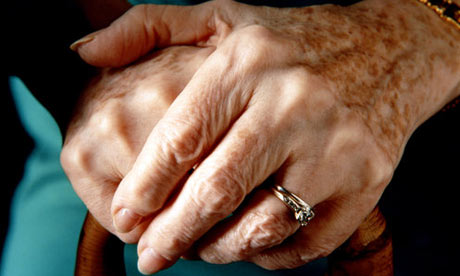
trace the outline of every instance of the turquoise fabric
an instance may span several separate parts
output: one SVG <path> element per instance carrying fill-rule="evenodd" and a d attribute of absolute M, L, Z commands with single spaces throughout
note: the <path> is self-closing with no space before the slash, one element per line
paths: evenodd
<path fill-rule="evenodd" d="M 74 267 L 78 237 L 85 214 L 85 207 L 73 191 L 59 163 L 59 156 L 61 145 L 61 136 L 57 125 L 49 114 L 33 97 L 24 85 L 18 78 L 12 77 L 10 81 L 11 90 L 22 122 L 26 130 L 34 140 L 35 146 L 25 165 L 24 176 L 17 189 L 12 200 L 10 226 L 4 246 L 0 271 L 0 275 L 8 276 L 33 275 L 72 275 Z"/>
<path fill-rule="evenodd" d="M 81 228 L 86 212 L 86 208 L 74 192 L 61 167 L 59 160 L 62 139 L 57 125 L 52 117 L 36 100 L 19 78 L 11 77 L 10 82 L 11 89 L 18 111 L 21 120 L 26 130 L 35 142 L 35 147 L 25 165 L 25 172 L 12 200 L 10 226 L 7 236 L 0 265 L 0 276 L 19 276 L 24 275 L 49 276 L 73 275 L 78 240 Z M 268 271 L 251 264 L 243 262 L 225 265 L 214 265 L 199 261 L 191 261 L 179 260 L 177 264 L 156 275 L 234 275 L 239 274 L 256 275 L 322 275 L 326 264 L 324 259 L 295 270 L 283 271 Z M 130 245 L 125 247 L 125 261 L 128 275 L 141 275 L 137 270 L 137 258 L 135 245 Z M 165 0 L 160 3 L 179 4 L 193 4 L 201 1 L 189 1 Z M 153 1 L 145 1 L 132 0 L 133 5 Z"/>

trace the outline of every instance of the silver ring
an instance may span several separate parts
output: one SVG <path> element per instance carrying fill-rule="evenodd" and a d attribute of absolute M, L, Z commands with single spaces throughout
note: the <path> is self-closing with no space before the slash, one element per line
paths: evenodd
<path fill-rule="evenodd" d="M 315 215 L 311 207 L 299 197 L 293 194 L 282 187 L 278 185 L 273 185 L 272 190 L 277 197 L 287 206 L 294 211 L 295 218 L 299 222 L 301 226 L 307 226 L 310 220 L 314 218 Z"/>

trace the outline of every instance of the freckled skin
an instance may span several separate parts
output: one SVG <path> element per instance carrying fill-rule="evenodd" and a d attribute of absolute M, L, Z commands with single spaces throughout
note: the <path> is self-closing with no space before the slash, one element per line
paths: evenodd
<path fill-rule="evenodd" d="M 270 21 L 266 24 L 278 29 L 280 25 L 292 25 L 279 33 L 295 36 L 304 47 L 305 54 L 304 63 L 314 73 L 326 78 L 339 87 L 337 93 L 347 107 L 357 108 L 374 133 L 383 137 L 390 145 L 380 145 L 392 156 L 397 156 L 404 141 L 421 122 L 417 117 L 421 116 L 425 119 L 449 101 L 453 96 L 442 99 L 445 93 L 442 89 L 431 89 L 434 82 L 444 82 L 459 76 L 460 60 L 458 56 L 460 45 L 460 35 L 456 29 L 440 19 L 430 10 L 415 1 L 387 1 L 376 14 L 364 0 L 364 3 L 348 7 L 325 6 L 317 9 L 309 8 L 286 12 L 294 16 L 295 20 L 283 22 Z M 389 118 L 379 110 L 387 106 L 394 112 Z M 375 124 L 376 121 L 385 121 L 385 124 Z M 443 70 L 447 70 L 447 76 L 443 75 Z M 437 103 L 436 107 L 432 109 L 433 103 Z M 420 113 L 429 109 L 427 114 Z M 299 26 L 292 30 L 292 26 Z"/>
<path fill-rule="evenodd" d="M 107 70 L 90 87 L 73 122 L 63 152 L 63 165 L 78 193 L 102 224 L 126 242 L 138 242 L 138 254 L 151 247 L 158 254 L 157 267 L 154 258 L 140 261 L 142 271 L 152 273 L 173 263 L 189 249 L 206 261 L 220 264 L 244 259 L 268 269 L 292 268 L 328 254 L 346 240 L 372 209 L 390 180 L 407 141 L 414 129 L 460 93 L 460 32 L 442 20 L 432 11 L 414 0 L 367 0 L 348 7 L 327 5 L 304 8 L 281 9 L 249 6 L 229 1 L 214 1 L 195 7 L 176 7 L 138 6 L 77 51 L 89 63 L 115 66 L 131 63 L 148 49 L 171 44 L 198 45 L 202 51 L 197 63 L 192 52 L 166 49 L 151 60 L 120 69 Z M 314 207 L 317 215 L 306 228 L 300 228 L 284 204 L 264 189 L 257 189 L 264 184 L 276 183 L 295 193 Z M 127 208 L 144 217 L 143 223 L 132 228 L 115 230 L 112 219 L 121 208 Z M 128 55 L 112 57 L 110 51 L 98 52 L 106 42 L 116 54 L 132 48 Z M 93 194 L 105 194 L 102 182 L 112 184 L 103 200 L 95 199 Z M 156 91 L 159 101 L 144 101 L 149 91 Z M 94 169 L 86 163 L 103 165 Z M 144 125 L 154 129 L 149 134 Z M 225 219 L 233 211 L 236 216 Z M 114 167 L 115 177 L 109 173 Z"/>

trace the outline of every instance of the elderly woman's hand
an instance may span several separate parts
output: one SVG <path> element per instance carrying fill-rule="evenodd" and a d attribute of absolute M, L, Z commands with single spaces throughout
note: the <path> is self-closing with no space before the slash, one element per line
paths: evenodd
<path fill-rule="evenodd" d="M 204 260 L 214 263 L 248 260 L 268 269 L 296 267 L 331 252 L 349 236 L 372 209 L 390 180 L 408 139 L 418 125 L 460 93 L 460 35 L 456 29 L 440 19 L 431 11 L 415 1 L 368 0 L 349 7 L 325 6 L 289 9 L 254 7 L 227 1 L 220 1 L 192 7 L 137 6 L 110 27 L 73 46 L 88 63 L 102 66 L 127 64 L 154 48 L 177 44 L 190 44 L 215 48 L 152 131 L 135 162 L 116 190 L 111 207 L 115 224 L 120 232 L 130 232 L 138 225 L 149 224 L 138 244 L 140 271 L 151 273 L 167 267 L 191 248 Z M 307 227 L 300 228 L 292 213 L 263 183 L 282 186 L 315 207 L 316 216 Z"/>
<path fill-rule="evenodd" d="M 91 82 L 84 93 L 67 132 L 65 142 L 61 156 L 63 166 L 76 191 L 92 213 L 105 228 L 126 242 L 135 243 L 139 238 L 148 224 L 148 220 L 129 233 L 119 233 L 114 229 L 110 209 L 113 196 L 118 184 L 131 168 L 151 131 L 156 123 L 164 114 L 179 92 L 183 89 L 194 73 L 204 60 L 211 53 L 211 49 L 183 46 L 169 48 L 151 55 L 128 67 L 120 69 L 103 69 L 98 77 Z"/>

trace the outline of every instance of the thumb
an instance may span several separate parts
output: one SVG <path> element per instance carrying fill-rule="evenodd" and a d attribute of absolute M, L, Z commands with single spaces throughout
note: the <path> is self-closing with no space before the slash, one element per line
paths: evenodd
<path fill-rule="evenodd" d="M 173 45 L 188 44 L 196 44 L 207 39 L 216 32 L 213 22 L 213 5 L 208 3 L 196 6 L 171 6 L 149 5 L 137 5 L 132 8 L 106 28 L 100 30 L 88 35 L 72 44 L 70 48 L 78 53 L 84 61 L 92 65 L 100 67 L 117 67 L 125 65 L 136 60 L 154 48 L 159 48 Z"/>

